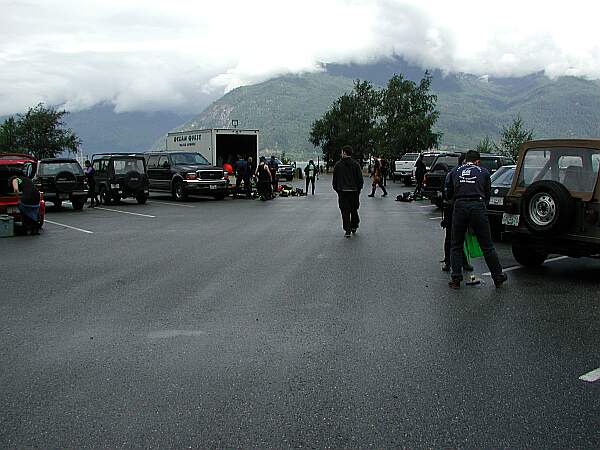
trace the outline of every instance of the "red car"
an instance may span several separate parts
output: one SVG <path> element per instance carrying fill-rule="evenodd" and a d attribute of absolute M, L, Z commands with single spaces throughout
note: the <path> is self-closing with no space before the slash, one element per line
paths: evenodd
<path fill-rule="evenodd" d="M 26 174 L 29 169 L 30 176 L 34 173 L 37 167 L 37 161 L 32 155 L 13 153 L 0 153 L 0 214 L 8 214 L 14 218 L 15 227 L 17 230 L 22 227 L 22 218 L 18 206 L 18 197 L 13 191 L 12 186 L 9 186 L 8 181 L 12 176 Z M 42 227 L 45 215 L 45 204 L 42 193 L 40 193 L 39 216 L 39 226 Z"/>

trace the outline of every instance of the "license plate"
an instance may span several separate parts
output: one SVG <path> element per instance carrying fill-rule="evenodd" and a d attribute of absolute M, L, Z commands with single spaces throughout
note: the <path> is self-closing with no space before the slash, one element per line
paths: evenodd
<path fill-rule="evenodd" d="M 520 219 L 520 215 L 518 214 L 512 214 L 504 213 L 502 219 L 502 224 L 510 226 L 518 227 Z"/>
<path fill-rule="evenodd" d="M 119 184 L 111 184 L 111 188 L 113 189 L 117 189 L 119 188 Z"/>
<path fill-rule="evenodd" d="M 64 199 L 68 199 L 69 197 L 69 195 L 67 194 L 59 194 L 59 199 L 64 200 Z"/>
<path fill-rule="evenodd" d="M 212 190 L 216 190 L 217 189 L 217 185 L 210 185 L 210 189 Z"/>
<path fill-rule="evenodd" d="M 491 205 L 495 205 L 502 206 L 504 201 L 504 198 L 502 197 L 491 197 L 489 203 Z"/>
<path fill-rule="evenodd" d="M 6 211 L 8 215 L 9 214 L 14 214 L 18 212 L 18 208 L 16 207 L 8 207 Z"/>

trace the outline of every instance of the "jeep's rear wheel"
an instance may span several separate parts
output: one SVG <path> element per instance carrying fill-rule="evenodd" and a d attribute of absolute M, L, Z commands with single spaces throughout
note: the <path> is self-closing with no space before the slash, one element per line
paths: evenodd
<path fill-rule="evenodd" d="M 62 200 L 58 199 L 57 199 L 53 201 L 52 202 L 55 207 L 55 208 L 60 209 L 62 205 Z"/>
<path fill-rule="evenodd" d="M 558 182 L 547 180 L 540 180 L 530 185 L 524 193 L 522 207 L 522 214 L 527 228 L 533 233 L 550 235 L 559 233 L 567 230 L 572 223 L 574 212 L 574 201 L 566 187 Z"/>
<path fill-rule="evenodd" d="M 521 241 L 515 240 L 512 244 L 512 252 L 515 259 L 518 263 L 526 267 L 531 267 L 538 266 L 544 263 L 548 256 L 548 253 L 541 250 L 535 248 Z"/>
<path fill-rule="evenodd" d="M 220 194 L 216 194 L 212 197 L 214 197 L 214 199 L 219 200 L 223 200 L 225 198 L 226 194 L 224 193 L 218 193 Z"/>
<path fill-rule="evenodd" d="M 182 182 L 178 182 L 174 185 L 173 190 L 173 198 L 178 201 L 185 201 L 187 198 L 187 193 L 185 189 L 185 187 Z"/>

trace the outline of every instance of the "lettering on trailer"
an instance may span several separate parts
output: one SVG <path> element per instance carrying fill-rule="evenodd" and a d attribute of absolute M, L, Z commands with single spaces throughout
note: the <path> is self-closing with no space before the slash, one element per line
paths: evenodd
<path fill-rule="evenodd" d="M 177 143 L 184 142 L 190 142 L 190 145 L 194 145 L 195 141 L 200 141 L 202 136 L 201 134 L 197 134 L 193 135 L 186 135 L 174 136 L 173 138 L 173 142 Z"/>

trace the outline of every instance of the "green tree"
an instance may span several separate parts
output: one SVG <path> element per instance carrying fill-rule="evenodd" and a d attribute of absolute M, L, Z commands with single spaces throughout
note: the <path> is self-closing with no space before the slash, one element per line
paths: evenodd
<path fill-rule="evenodd" d="M 500 141 L 498 147 L 498 152 L 507 156 L 510 156 L 516 160 L 519 150 L 521 144 L 526 141 L 532 140 L 534 136 L 534 129 L 526 130 L 520 114 L 513 121 L 509 127 L 503 126 L 500 135 Z"/>
<path fill-rule="evenodd" d="M 437 96 L 430 93 L 432 76 L 426 71 L 423 79 L 417 84 L 412 81 L 404 79 L 402 75 L 395 75 L 387 82 L 387 87 L 382 93 L 378 114 L 380 118 L 377 129 L 378 139 L 378 151 L 381 156 L 392 159 L 400 156 L 407 152 L 418 152 L 437 147 L 441 138 L 441 133 L 434 132 L 433 128 L 439 116 L 439 112 L 436 109 Z"/>
<path fill-rule="evenodd" d="M 12 117 L 6 120 L 0 127 L 0 151 L 18 151 L 29 152 L 39 159 L 55 157 L 66 150 L 75 153 L 81 144 L 80 139 L 69 129 L 64 127 L 63 117 L 68 113 L 64 111 L 58 111 L 50 107 L 46 107 L 41 103 L 30 109 L 23 115 L 19 115 L 16 121 Z"/>
<path fill-rule="evenodd" d="M 345 94 L 338 98 L 324 115 L 312 124 L 309 140 L 315 147 L 321 146 L 325 162 L 331 167 L 340 157 L 341 146 L 350 145 L 354 150 L 357 161 L 362 162 L 374 147 L 376 139 L 377 106 L 380 99 L 380 92 L 367 81 L 355 80 L 353 91 L 349 94 Z"/>
<path fill-rule="evenodd" d="M 479 153 L 493 153 L 497 151 L 497 146 L 495 142 L 488 136 L 487 135 L 477 144 L 476 149 Z"/>

